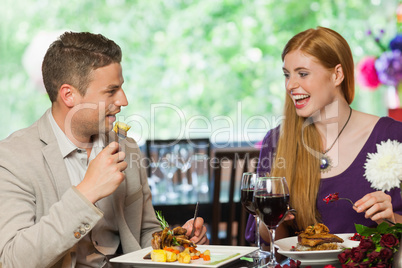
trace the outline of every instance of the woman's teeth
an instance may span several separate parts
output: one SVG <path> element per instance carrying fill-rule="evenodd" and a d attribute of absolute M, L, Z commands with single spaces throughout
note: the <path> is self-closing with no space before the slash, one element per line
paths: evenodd
<path fill-rule="evenodd" d="M 309 95 L 305 94 L 303 95 L 294 95 L 293 97 L 296 101 L 304 99 L 310 97 Z"/>

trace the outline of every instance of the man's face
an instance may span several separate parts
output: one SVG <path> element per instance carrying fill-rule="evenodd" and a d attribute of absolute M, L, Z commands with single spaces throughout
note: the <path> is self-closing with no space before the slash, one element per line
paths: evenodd
<path fill-rule="evenodd" d="M 74 135 L 78 135 L 77 140 L 82 140 L 101 133 L 106 133 L 113 129 L 113 123 L 116 119 L 116 114 L 120 112 L 122 106 L 126 106 L 128 103 L 126 96 L 122 88 L 124 81 L 122 74 L 122 69 L 120 63 L 113 63 L 107 66 L 99 68 L 91 72 L 90 77 L 91 81 L 84 96 L 76 94 L 75 104 L 74 108 L 75 112 L 72 118 L 72 130 Z"/>

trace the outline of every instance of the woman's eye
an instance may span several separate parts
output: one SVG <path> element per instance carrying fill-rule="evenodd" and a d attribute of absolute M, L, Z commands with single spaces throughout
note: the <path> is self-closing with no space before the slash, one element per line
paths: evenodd
<path fill-rule="evenodd" d="M 285 73 L 283 74 L 285 78 L 289 78 L 289 74 Z"/>
<path fill-rule="evenodd" d="M 302 77 L 304 77 L 308 75 L 307 73 L 300 73 L 299 75 Z"/>

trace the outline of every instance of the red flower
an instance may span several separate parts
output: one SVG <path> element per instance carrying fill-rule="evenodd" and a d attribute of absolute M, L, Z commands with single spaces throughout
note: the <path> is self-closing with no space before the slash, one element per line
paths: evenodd
<path fill-rule="evenodd" d="M 371 91 L 375 90 L 380 84 L 382 82 L 380 82 L 375 68 L 375 64 L 376 58 L 374 57 L 366 57 L 361 60 L 357 66 L 357 79 L 358 83 L 362 85 L 365 88 Z"/>
<path fill-rule="evenodd" d="M 331 265 L 326 265 L 322 268 L 337 268 Z"/>
<path fill-rule="evenodd" d="M 375 266 L 378 268 L 387 268 L 391 266 L 385 263 L 379 263 Z"/>
<path fill-rule="evenodd" d="M 342 268 L 349 268 L 356 267 L 356 263 L 350 262 L 346 264 L 342 264 Z"/>
<path fill-rule="evenodd" d="M 375 251 L 371 252 L 370 255 L 369 253 L 367 257 L 368 257 L 370 262 L 374 262 L 379 256 L 380 254 L 381 253 Z"/>
<path fill-rule="evenodd" d="M 397 251 L 400 244 L 398 237 L 402 232 L 402 224 L 397 223 L 393 226 L 389 226 L 387 223 L 383 222 L 375 228 L 366 227 L 362 225 L 356 225 L 356 229 L 362 236 L 359 246 L 351 249 L 346 249 L 337 256 L 343 268 L 355 267 L 362 268 L 370 267 L 373 268 L 391 268 L 394 252 Z"/>
<path fill-rule="evenodd" d="M 397 237 L 392 234 L 385 234 L 381 237 L 380 244 L 380 245 L 386 247 L 391 248 L 398 245 L 399 243 L 399 241 Z"/>
<path fill-rule="evenodd" d="M 381 260 L 385 262 L 389 260 L 393 255 L 393 253 L 391 249 L 387 248 L 382 248 L 380 252 L 379 257 Z"/>
<path fill-rule="evenodd" d="M 370 249 L 374 249 L 375 247 L 375 245 L 371 239 L 362 239 L 359 244 L 359 246 L 360 248 L 365 250 L 366 251 Z"/>
<path fill-rule="evenodd" d="M 341 264 L 344 264 L 348 261 L 351 256 L 351 249 L 345 249 L 344 251 L 339 254 L 338 253 L 338 258 Z"/>
<path fill-rule="evenodd" d="M 351 257 L 352 261 L 357 262 L 359 262 L 364 259 L 365 255 L 365 252 L 362 251 L 360 247 L 354 247 L 356 248 L 352 248 L 351 253 Z"/>

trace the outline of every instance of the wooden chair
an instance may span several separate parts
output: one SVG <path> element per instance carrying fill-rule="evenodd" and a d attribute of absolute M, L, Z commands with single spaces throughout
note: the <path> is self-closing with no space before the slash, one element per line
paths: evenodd
<path fill-rule="evenodd" d="M 240 147 L 236 148 L 217 149 L 212 152 L 210 163 L 213 175 L 213 202 L 211 216 L 212 220 L 211 233 L 211 244 L 218 245 L 246 245 L 245 236 L 245 230 L 248 214 L 242 206 L 240 199 L 240 183 L 243 172 L 255 172 L 258 163 L 259 153 L 259 149 L 252 147 Z M 223 230 L 226 224 L 225 235 L 223 239 L 219 237 L 221 226 Z M 226 199 L 221 195 L 226 195 L 228 198 L 227 202 L 222 202 L 222 199 Z M 222 191 L 224 184 L 229 189 L 226 191 Z"/>

